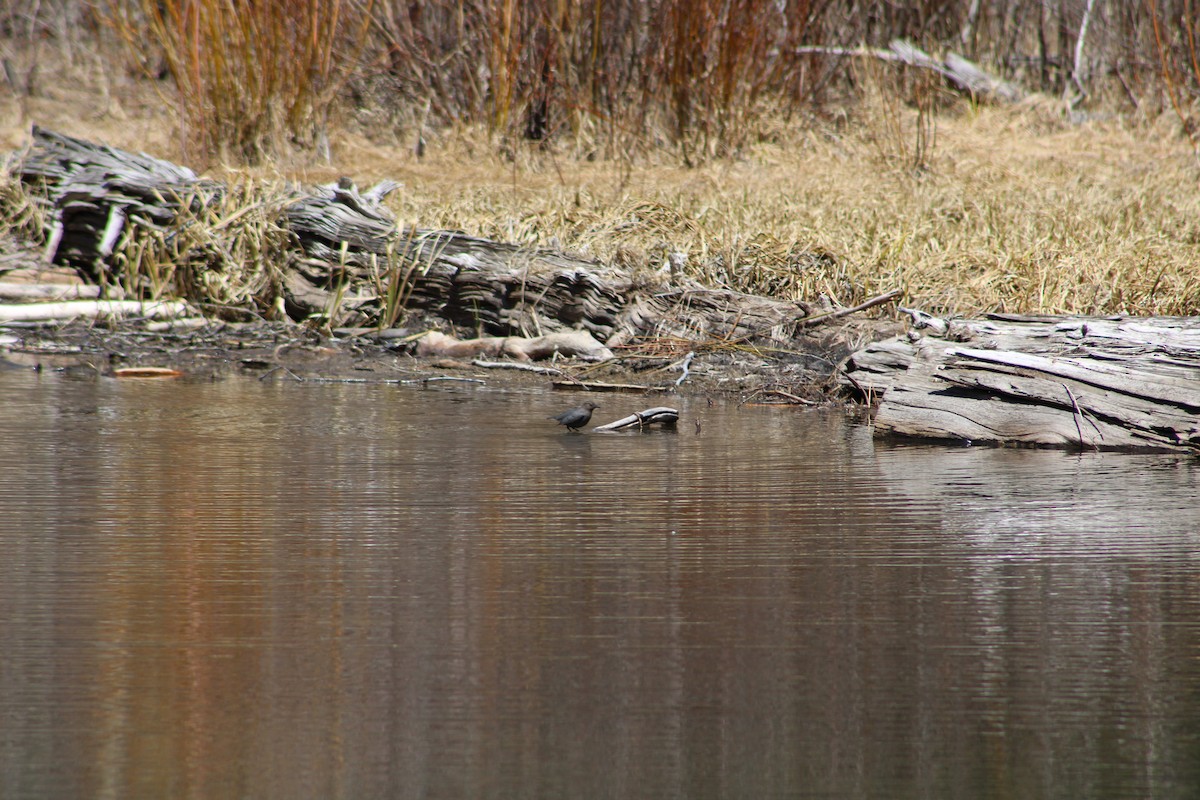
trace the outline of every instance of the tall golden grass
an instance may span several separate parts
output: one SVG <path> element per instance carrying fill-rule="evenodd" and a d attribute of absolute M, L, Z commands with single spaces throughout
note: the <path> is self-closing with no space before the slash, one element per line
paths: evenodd
<path fill-rule="evenodd" d="M 200 305 L 208 314 L 241 316 L 248 311 L 267 317 L 273 317 L 292 240 L 282 221 L 282 208 L 292 198 L 286 187 L 271 182 L 238 180 L 230 184 L 219 196 L 184 197 L 179 204 L 176 217 L 169 228 L 130 226 L 118 242 L 111 259 L 109 274 L 119 285 L 122 296 L 156 300 L 171 297 L 182 297 Z"/>

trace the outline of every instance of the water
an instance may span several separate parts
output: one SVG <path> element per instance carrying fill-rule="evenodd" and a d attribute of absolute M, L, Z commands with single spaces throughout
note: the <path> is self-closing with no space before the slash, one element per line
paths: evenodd
<path fill-rule="evenodd" d="M 1200 775 L 1200 462 L 1181 457 L 880 445 L 837 414 L 674 399 L 684 415 L 677 433 L 567 434 L 546 418 L 581 397 L 440 383 L 432 388 L 297 383 L 123 381 L 0 372 L 0 798 L 234 797 L 277 798 L 635 797 L 1128 798 L 1197 796 Z M 604 394 L 597 423 L 662 401 Z"/>

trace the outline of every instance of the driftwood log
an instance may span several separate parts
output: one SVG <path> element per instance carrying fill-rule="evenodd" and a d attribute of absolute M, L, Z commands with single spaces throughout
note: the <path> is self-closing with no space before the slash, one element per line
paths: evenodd
<path fill-rule="evenodd" d="M 1095 318 L 992 315 L 985 320 L 950 323 L 913 311 L 914 329 L 906 336 L 876 343 L 853 355 L 846 364 L 846 379 L 862 392 L 882 396 L 875 420 L 876 433 L 936 439 L 1090 449 L 1138 449 L 1200 452 L 1200 318 Z"/>
<path fill-rule="evenodd" d="M 679 416 L 678 410 L 670 407 L 653 407 L 606 424 L 594 427 L 593 430 L 597 432 L 606 432 L 633 428 L 644 429 L 652 425 L 659 425 L 665 428 L 672 428 L 676 426 Z"/>
<path fill-rule="evenodd" d="M 198 178 L 190 169 L 140 153 L 133 153 L 83 141 L 35 126 L 33 133 L 34 143 L 20 166 L 21 181 L 35 186 L 49 201 L 49 227 L 45 254 L 50 261 L 72 266 L 94 279 L 99 279 L 117 242 L 131 225 L 147 228 L 165 228 L 174 221 L 181 204 L 213 202 L 224 190 L 219 183 Z"/>
<path fill-rule="evenodd" d="M 634 274 L 591 259 L 552 250 L 493 241 L 454 231 L 401 229 L 381 201 L 398 186 L 389 180 L 362 194 L 346 180 L 334 185 L 294 190 L 295 197 L 278 205 L 291 242 L 280 256 L 282 275 L 269 286 L 279 296 L 255 298 L 259 309 L 281 309 L 294 320 L 339 312 L 338 326 L 388 327 L 396 308 L 431 313 L 478 335 L 538 337 L 561 331 L 583 330 L 610 348 L 641 337 L 701 342 L 794 343 L 809 319 L 805 305 L 703 286 L 676 276 Z M 140 227 L 169 232 L 182 205 L 217 201 L 224 188 L 176 165 L 35 128 L 31 149 L 17 168 L 22 182 L 43 195 L 49 221 L 47 256 L 93 277 L 118 268 L 109 258 L 120 236 L 136 236 Z"/>
<path fill-rule="evenodd" d="M 328 303 L 331 275 L 346 275 L 360 288 L 360 309 L 369 314 L 378 301 L 369 288 L 384 263 L 403 280 L 404 307 L 432 312 L 452 323 L 497 336 L 534 337 L 569 329 L 584 330 L 612 348 L 643 336 L 692 340 L 790 341 L 803 326 L 808 311 L 796 303 L 701 286 L 691 282 L 659 283 L 581 256 L 489 240 L 454 231 L 400 230 L 382 207 L 366 204 L 345 189 L 332 194 L 309 196 L 288 207 L 288 228 L 297 236 L 303 252 L 286 284 L 289 304 L 311 309 Z"/>

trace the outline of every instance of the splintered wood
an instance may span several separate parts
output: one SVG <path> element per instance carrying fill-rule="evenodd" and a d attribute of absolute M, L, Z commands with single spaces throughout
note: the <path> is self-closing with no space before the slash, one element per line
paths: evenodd
<path fill-rule="evenodd" d="M 847 378 L 863 391 L 882 394 L 875 424 L 877 433 L 937 439 L 1091 449 L 1144 449 L 1200 452 L 1200 318 L 1102 318 L 991 316 L 985 321 L 947 323 L 913 314 L 925 331 L 871 345 L 847 361 Z"/>

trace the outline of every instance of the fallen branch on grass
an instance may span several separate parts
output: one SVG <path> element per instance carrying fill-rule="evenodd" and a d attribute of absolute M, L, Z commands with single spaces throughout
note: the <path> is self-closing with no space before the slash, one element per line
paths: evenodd
<path fill-rule="evenodd" d="M 941 62 L 906 40 L 894 40 L 887 49 L 875 48 L 854 48 L 811 46 L 803 46 L 795 49 L 796 54 L 809 54 L 854 57 L 868 57 L 934 71 L 943 76 L 958 89 L 974 96 L 1014 103 L 1021 101 L 1025 93 L 1016 85 L 989 74 L 975 63 L 955 53 L 949 53 Z"/>
<path fill-rule="evenodd" d="M 441 375 L 410 379 L 360 378 L 316 376 L 302 376 L 297 374 L 283 365 L 278 365 L 259 377 L 260 381 L 281 370 L 297 382 L 308 383 L 366 384 L 373 385 L 426 385 L 437 382 L 451 382 L 466 383 L 482 385 L 487 384 L 483 379 Z"/>
<path fill-rule="evenodd" d="M 556 381 L 551 386 L 556 389 L 583 390 L 602 392 L 625 392 L 646 393 L 671 392 L 674 387 L 666 386 L 651 386 L 631 384 L 622 384 L 602 382 L 568 381 Z"/>
<path fill-rule="evenodd" d="M 523 371 L 538 374 L 549 374 L 558 375 L 562 374 L 562 370 L 556 368 L 540 366 L 524 363 L 509 361 L 488 361 L 480 359 L 476 359 L 471 362 L 472 366 L 490 369 L 505 369 Z"/>

